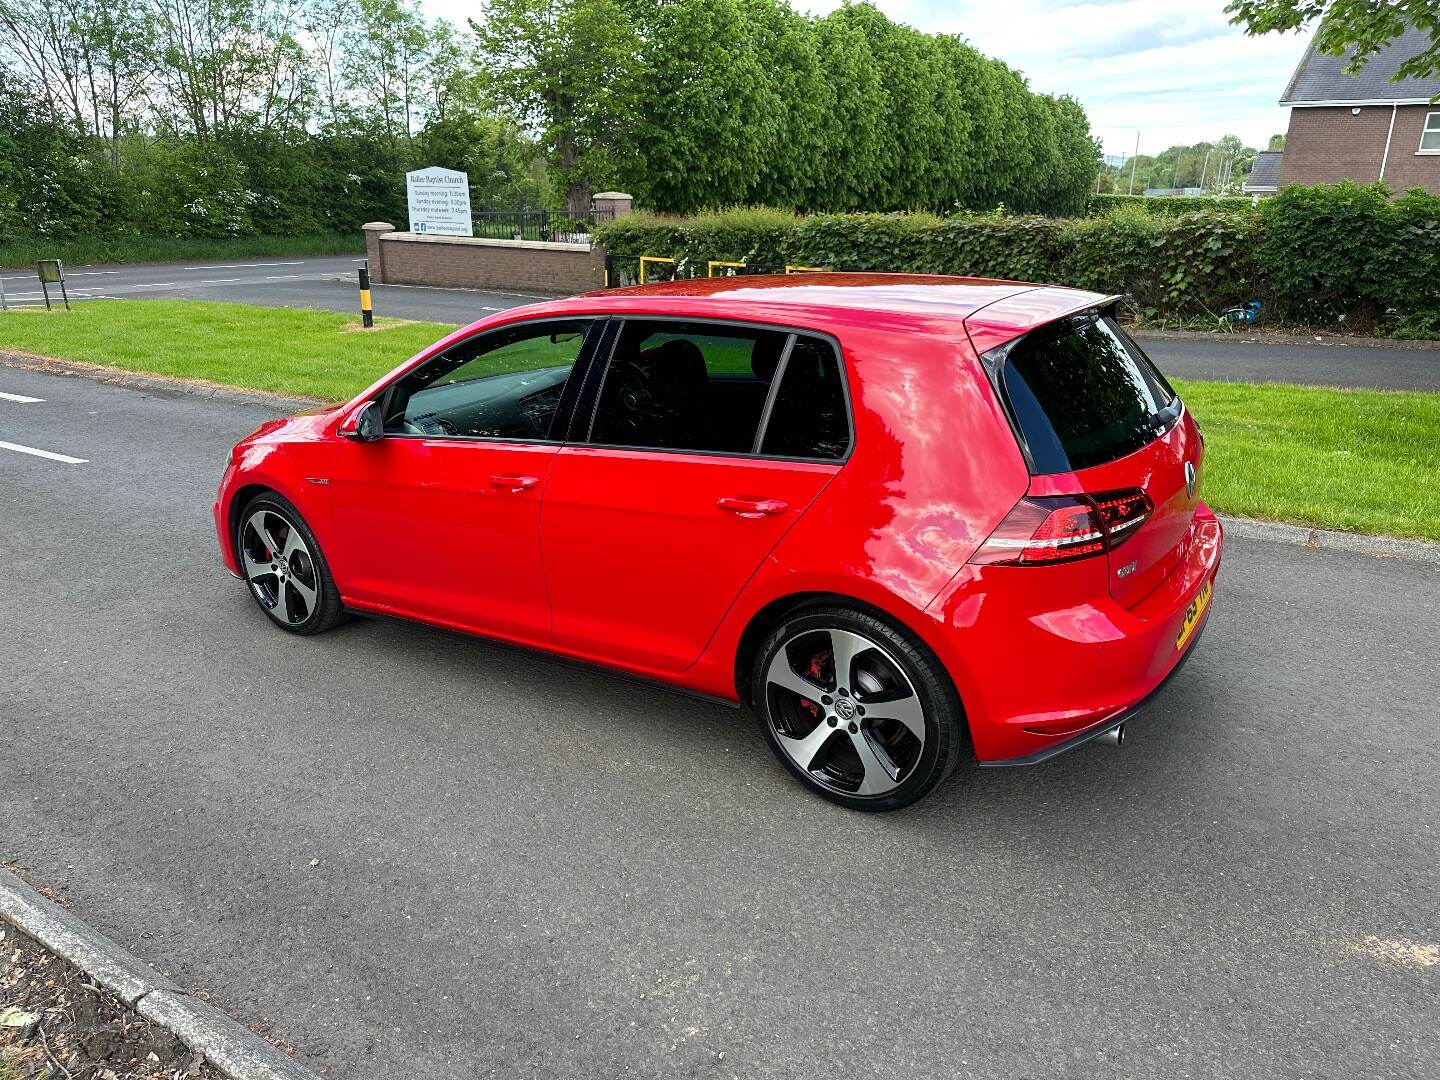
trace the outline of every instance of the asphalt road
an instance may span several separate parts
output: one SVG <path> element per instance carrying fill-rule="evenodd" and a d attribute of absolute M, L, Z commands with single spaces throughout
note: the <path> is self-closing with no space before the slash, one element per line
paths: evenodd
<path fill-rule="evenodd" d="M 1329 344 L 1301 345 L 1278 345 L 1251 338 L 1196 340 L 1145 336 L 1140 340 L 1143 348 L 1166 374 L 1181 378 L 1238 382 L 1277 382 L 1302 385 L 1440 392 L 1440 349 Z"/>
<path fill-rule="evenodd" d="M 209 300 L 359 313 L 357 269 L 367 261 L 359 256 L 288 258 L 165 264 L 66 267 L 67 285 L 72 300 L 170 298 Z M 376 314 L 462 324 L 496 311 L 544 298 L 523 294 L 421 289 L 403 286 L 375 286 L 372 291 Z M 34 273 L 10 269 L 0 273 L 10 303 L 30 305 L 44 302 Z M 59 302 L 58 288 L 51 286 L 52 300 Z"/>
<path fill-rule="evenodd" d="M 1242 337 L 1199 341 L 1146 336 L 1143 346 L 1166 374 L 1182 378 L 1405 390 L 1440 391 L 1440 350 L 1326 345 L 1279 345 Z M 137 266 L 86 266 L 66 269 L 74 298 L 187 298 L 358 312 L 356 273 L 364 258 L 347 257 Z M 400 286 L 375 286 L 373 300 L 376 314 L 462 325 L 499 310 L 544 299 L 533 295 Z M 10 270 L 0 275 L 12 301 L 32 304 L 41 296 L 33 274 Z"/>
<path fill-rule="evenodd" d="M 67 894 L 82 917 L 248 1023 L 265 1022 L 327 1078 L 890 1077 L 1432 1077 L 1440 1073 L 1437 697 L 1440 693 L 1440 570 L 1420 564 L 1270 543 L 1232 541 L 1201 650 L 1118 751 L 1091 746 L 1034 770 L 963 770 L 919 808 L 881 817 L 849 813 L 804 793 L 772 759 L 745 714 L 515 650 L 392 622 L 360 619 L 315 640 L 277 632 L 217 562 L 208 509 L 226 449 L 273 409 L 0 367 L 0 398 L 0 440 L 85 460 L 77 465 L 0 449 L 0 856 Z"/>

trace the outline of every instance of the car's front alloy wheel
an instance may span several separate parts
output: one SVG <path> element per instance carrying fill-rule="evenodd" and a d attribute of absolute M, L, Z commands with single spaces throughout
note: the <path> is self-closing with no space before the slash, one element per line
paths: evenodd
<path fill-rule="evenodd" d="M 236 546 L 241 569 L 255 601 L 272 620 L 288 631 L 304 634 L 317 633 L 334 625 L 342 617 L 339 596 L 316 540 L 295 508 L 277 495 L 262 495 L 252 500 L 241 513 Z"/>
<path fill-rule="evenodd" d="M 962 737 L 960 712 L 955 695 L 933 654 L 881 620 L 846 608 L 803 611 L 781 622 L 760 650 L 752 679 L 752 693 L 762 729 L 781 761 L 808 786 L 830 799 L 858 809 L 885 810 L 906 806 L 930 791 L 954 767 Z"/>

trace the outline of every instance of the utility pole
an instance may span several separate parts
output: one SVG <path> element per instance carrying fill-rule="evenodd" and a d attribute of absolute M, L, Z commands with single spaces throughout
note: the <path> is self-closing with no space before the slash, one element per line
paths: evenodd
<path fill-rule="evenodd" d="M 1200 186 L 1203 192 L 1205 189 L 1205 182 L 1208 171 L 1208 164 L 1212 152 L 1212 148 L 1207 148 L 1205 158 L 1202 167 L 1202 175 L 1200 181 Z"/>
<path fill-rule="evenodd" d="M 1140 131 L 1137 129 L 1134 155 L 1132 157 L 1132 168 L 1129 186 L 1128 194 L 1134 195 L 1134 187 L 1136 172 L 1136 168 L 1138 165 L 1138 153 L 1140 138 Z"/>

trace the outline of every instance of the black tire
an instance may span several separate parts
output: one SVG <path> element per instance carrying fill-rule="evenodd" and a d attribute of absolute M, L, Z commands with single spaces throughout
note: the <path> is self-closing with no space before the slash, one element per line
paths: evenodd
<path fill-rule="evenodd" d="M 289 632 L 301 635 L 317 634 L 332 628 L 346 618 L 335 582 L 315 536 L 294 506 L 277 493 L 269 492 L 252 498 L 241 511 L 236 525 L 235 546 L 237 560 L 252 598 L 274 624 Z M 261 538 L 259 529 L 265 529 L 269 538 Z"/>
<path fill-rule="evenodd" d="M 761 732 L 781 763 L 812 791 L 841 805 L 863 811 L 888 811 L 908 806 L 927 795 L 954 770 L 966 738 L 962 705 L 940 662 L 924 644 L 880 618 L 840 606 L 801 608 L 784 616 L 760 645 L 751 675 L 751 698 Z M 835 668 L 847 667 L 844 677 Z"/>

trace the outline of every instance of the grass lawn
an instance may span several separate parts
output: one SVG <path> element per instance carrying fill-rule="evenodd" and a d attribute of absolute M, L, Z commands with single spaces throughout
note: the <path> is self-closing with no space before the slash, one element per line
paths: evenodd
<path fill-rule="evenodd" d="M 1204 496 L 1217 510 L 1236 515 L 1363 532 L 1440 540 L 1440 394 L 1390 392 L 1176 380 L 1175 384 L 1207 436 Z"/>
<path fill-rule="evenodd" d="M 50 357 L 111 365 L 129 370 L 213 382 L 329 401 L 344 399 L 455 328 L 451 325 L 379 319 L 374 330 L 362 330 L 358 315 L 184 300 L 115 301 L 79 302 L 71 313 L 31 308 L 0 314 L 0 348 Z"/>
<path fill-rule="evenodd" d="M 1180 381 L 1176 385 L 1207 434 L 1204 497 L 1223 513 L 1339 529 L 1440 540 L 1440 394 L 1406 393 Z M 88 301 L 69 314 L 29 310 L 0 314 L 0 352 L 6 349 L 327 400 L 343 399 L 452 329 L 449 325 L 382 321 L 377 330 L 362 332 L 354 315 L 188 301 Z"/>
<path fill-rule="evenodd" d="M 68 266 L 101 263 L 136 263 L 225 258 L 307 256 L 365 254 L 364 239 L 358 232 L 293 236 L 259 236 L 220 239 L 152 237 L 139 236 L 110 238 L 80 237 L 59 241 L 27 237 L 0 240 L 0 268 L 33 268 L 36 260 L 58 258 Z"/>

